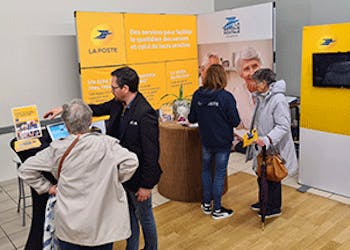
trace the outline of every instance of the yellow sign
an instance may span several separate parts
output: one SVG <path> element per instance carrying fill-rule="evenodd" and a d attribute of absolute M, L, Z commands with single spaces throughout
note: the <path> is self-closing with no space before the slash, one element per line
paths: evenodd
<path fill-rule="evenodd" d="M 99 68 L 81 69 L 81 82 L 82 98 L 86 103 L 91 104 L 98 104 L 106 102 L 110 100 L 114 97 L 111 91 L 111 72 L 117 68 L 110 67 L 105 68 Z M 93 122 L 104 120 L 108 119 L 109 116 L 104 116 L 100 117 L 94 117 Z"/>
<path fill-rule="evenodd" d="M 151 64 L 145 64 L 129 65 L 134 69 L 135 69 L 139 76 L 140 77 L 139 90 L 146 98 L 149 101 L 153 108 L 158 109 L 161 105 L 160 97 L 166 93 L 166 89 L 165 82 L 166 82 L 165 75 L 165 63 L 153 63 Z"/>
<path fill-rule="evenodd" d="M 303 34 L 302 59 L 301 92 L 301 104 L 300 108 L 301 118 L 300 127 L 339 134 L 350 135 L 350 114 L 350 89 L 333 88 L 325 87 L 322 88 L 313 86 L 312 71 L 312 54 L 322 52 L 345 52 L 349 51 L 350 37 L 345 31 L 350 30 L 350 23 L 344 23 L 340 24 L 336 24 L 316 26 L 310 26 L 304 27 Z"/>
<path fill-rule="evenodd" d="M 167 100 L 159 100 L 166 94 L 179 94 L 179 87 L 183 85 L 184 95 L 191 96 L 198 86 L 198 76 L 196 15 L 134 14 L 83 12 L 76 12 L 77 37 L 81 64 L 81 79 L 82 97 L 84 101 L 90 104 L 96 104 L 105 102 L 113 98 L 110 88 L 110 72 L 123 65 L 129 65 L 136 70 L 140 78 L 139 90 L 147 99 L 156 110 Z"/>
<path fill-rule="evenodd" d="M 100 66 L 108 66 L 125 64 L 126 62 L 125 56 L 123 19 L 123 15 L 119 13 L 85 12 L 76 12 L 76 23 L 77 37 L 81 68 Z"/>
<path fill-rule="evenodd" d="M 91 104 L 97 104 L 105 102 L 110 100 L 114 97 L 111 91 L 111 72 L 117 69 L 112 67 L 110 68 L 99 68 L 83 69 L 81 70 L 82 94 L 82 98 L 86 103 Z"/>
<path fill-rule="evenodd" d="M 41 137 L 42 133 L 39 119 L 37 109 L 35 105 L 30 105 L 32 106 L 27 106 L 12 108 L 12 114 L 14 123 L 15 131 L 16 136 L 17 140 L 21 140 L 25 139 Z"/>
<path fill-rule="evenodd" d="M 24 151 L 33 148 L 37 148 L 41 146 L 41 143 L 39 139 L 37 138 L 28 138 L 30 139 L 26 139 L 15 141 L 14 148 L 16 152 Z"/>
<path fill-rule="evenodd" d="M 182 61 L 175 61 L 166 63 L 167 87 L 167 94 L 173 94 L 179 97 L 180 93 L 179 92 L 180 86 L 182 86 L 183 94 L 183 98 L 191 99 L 192 95 L 198 88 L 198 64 L 197 60 L 186 60 Z M 169 101 L 166 98 L 163 102 Z"/>
<path fill-rule="evenodd" d="M 173 60 L 193 59 L 197 57 L 197 41 L 196 20 L 196 16 L 184 15 L 170 15 L 148 14 L 125 14 L 125 25 L 127 62 L 129 63 L 155 62 Z"/>

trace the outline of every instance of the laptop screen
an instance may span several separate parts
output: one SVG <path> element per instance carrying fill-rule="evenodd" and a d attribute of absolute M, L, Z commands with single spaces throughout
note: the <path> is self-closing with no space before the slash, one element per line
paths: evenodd
<path fill-rule="evenodd" d="M 58 123 L 52 124 L 46 126 L 47 128 L 47 130 L 52 140 L 53 141 L 61 139 L 66 137 L 70 134 L 69 133 L 63 121 Z"/>

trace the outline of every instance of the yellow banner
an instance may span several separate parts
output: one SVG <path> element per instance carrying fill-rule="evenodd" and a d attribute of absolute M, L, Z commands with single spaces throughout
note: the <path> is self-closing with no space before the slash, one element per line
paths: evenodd
<path fill-rule="evenodd" d="M 111 72 L 117 68 L 109 67 L 106 68 L 100 68 L 82 69 L 81 72 L 82 94 L 82 98 L 86 103 L 91 104 L 97 104 L 105 102 L 112 99 L 113 95 L 111 91 Z"/>
<path fill-rule="evenodd" d="M 81 68 L 99 66 L 121 65 L 126 63 L 125 54 L 125 44 L 123 22 L 123 15 L 119 13 L 89 12 L 76 12 L 76 28 Z"/>
<path fill-rule="evenodd" d="M 191 99 L 193 94 L 198 88 L 198 65 L 197 60 L 186 60 L 182 61 L 175 61 L 166 63 L 166 71 L 167 93 L 172 94 L 181 99 L 180 92 L 180 86 L 182 86 L 182 98 Z M 164 99 L 162 103 L 167 102 L 175 98 L 171 96 Z"/>
<path fill-rule="evenodd" d="M 127 61 L 129 63 L 155 62 L 172 60 L 197 58 L 197 41 L 196 20 L 196 16 L 182 15 L 170 15 L 148 14 L 125 14 L 125 34 Z"/>
<path fill-rule="evenodd" d="M 303 34 L 302 59 L 301 92 L 301 104 L 300 108 L 301 118 L 300 123 L 301 127 L 311 129 L 339 134 L 350 135 L 350 114 L 350 89 L 323 87 L 313 87 L 312 53 L 324 52 L 345 52 L 349 51 L 350 38 L 346 31 L 350 29 L 350 23 L 344 23 L 342 24 L 336 24 L 304 27 Z"/>
<path fill-rule="evenodd" d="M 158 109 L 162 103 L 160 99 L 166 92 L 166 88 L 165 84 L 166 80 L 165 75 L 165 63 L 154 63 L 152 64 L 145 64 L 129 65 L 134 69 L 135 69 L 139 76 L 140 77 L 139 90 L 146 98 L 152 106 L 153 108 Z"/>
<path fill-rule="evenodd" d="M 30 105 L 32 106 L 27 106 L 12 108 L 12 113 L 14 124 L 16 136 L 17 140 L 21 140 L 25 139 L 41 137 L 42 133 L 36 105 Z"/>

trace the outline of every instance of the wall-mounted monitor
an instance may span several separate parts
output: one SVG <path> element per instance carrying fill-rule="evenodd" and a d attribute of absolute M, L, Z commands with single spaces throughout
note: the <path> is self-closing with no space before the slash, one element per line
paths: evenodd
<path fill-rule="evenodd" d="M 312 57 L 313 75 L 313 86 L 320 87 L 325 87 L 350 88 L 350 52 L 332 52 L 330 53 L 313 53 Z"/>

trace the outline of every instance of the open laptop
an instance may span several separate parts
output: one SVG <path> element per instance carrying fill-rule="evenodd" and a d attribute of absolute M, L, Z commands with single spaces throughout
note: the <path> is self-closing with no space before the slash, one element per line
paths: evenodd
<path fill-rule="evenodd" d="M 70 134 L 69 133 L 63 121 L 59 122 L 52 124 L 46 126 L 48 132 L 52 140 L 53 141 L 65 138 L 66 137 Z"/>

